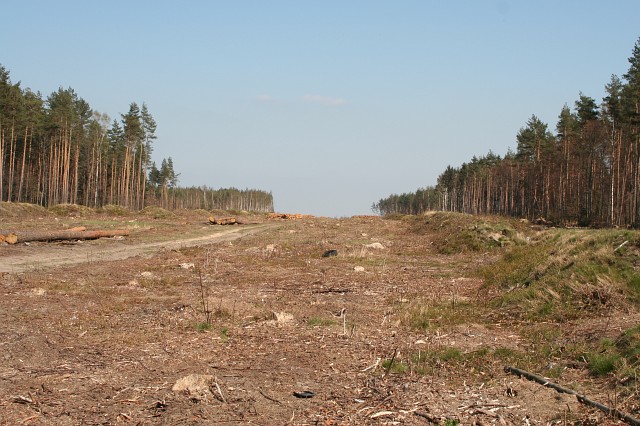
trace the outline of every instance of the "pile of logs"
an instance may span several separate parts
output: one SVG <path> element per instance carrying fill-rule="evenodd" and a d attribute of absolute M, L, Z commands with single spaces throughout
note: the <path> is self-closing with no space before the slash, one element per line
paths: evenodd
<path fill-rule="evenodd" d="M 79 240 L 95 239 L 129 235 L 129 231 L 125 230 L 98 230 L 88 231 L 83 226 L 66 230 L 46 231 L 0 231 L 0 243 L 14 244 L 23 242 L 42 241 Z"/>
<path fill-rule="evenodd" d="M 303 214 L 298 214 L 278 213 L 270 213 L 267 217 L 267 219 L 274 219 L 295 220 L 307 218 L 311 218 L 315 217 L 313 215 Z"/>
<path fill-rule="evenodd" d="M 219 218 L 212 216 L 210 217 L 209 218 L 209 224 L 214 225 L 229 225 L 242 224 L 234 217 L 221 217 Z"/>

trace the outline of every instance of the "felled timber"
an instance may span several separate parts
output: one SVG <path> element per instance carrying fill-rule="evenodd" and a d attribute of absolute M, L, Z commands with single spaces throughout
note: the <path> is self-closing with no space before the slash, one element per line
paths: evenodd
<path fill-rule="evenodd" d="M 235 218 L 237 217 L 218 217 L 212 216 L 210 217 L 209 218 L 209 223 L 213 225 L 229 225 L 242 224 Z"/>
<path fill-rule="evenodd" d="M 293 220 L 298 220 L 308 218 L 313 218 L 314 216 L 313 215 L 305 214 L 298 214 L 278 213 L 271 213 L 267 215 L 267 219 L 272 219 Z"/>
<path fill-rule="evenodd" d="M 574 395 L 580 403 L 596 408 L 613 417 L 621 419 L 631 425 L 640 426 L 640 420 L 622 412 L 615 408 L 612 408 L 592 400 L 583 395 L 582 395 L 571 389 L 566 388 L 547 380 L 547 379 L 529 372 L 513 367 L 508 366 L 504 368 L 506 372 L 516 375 L 520 377 L 524 377 L 543 386 L 551 388 L 560 393 L 564 393 Z"/>
<path fill-rule="evenodd" d="M 67 230 L 63 231 L 17 231 L 5 234 L 2 235 L 4 241 L 10 244 L 14 244 L 22 242 L 43 241 L 76 240 L 84 240 L 104 238 L 119 236 L 127 236 L 131 233 L 126 230 L 104 230 L 80 231 Z"/>

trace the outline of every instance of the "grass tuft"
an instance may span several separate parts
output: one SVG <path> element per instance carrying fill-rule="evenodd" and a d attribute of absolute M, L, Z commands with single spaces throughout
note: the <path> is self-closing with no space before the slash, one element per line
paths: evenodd
<path fill-rule="evenodd" d="M 325 327 L 332 326 L 338 324 L 336 320 L 319 317 L 312 317 L 307 320 L 307 325 L 314 327 L 318 327 L 319 326 Z"/>

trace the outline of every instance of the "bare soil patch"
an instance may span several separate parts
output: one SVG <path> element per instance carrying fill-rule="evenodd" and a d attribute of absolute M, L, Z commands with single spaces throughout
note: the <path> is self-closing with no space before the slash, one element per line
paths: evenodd
<path fill-rule="evenodd" d="M 515 323 L 470 317 L 463 307 L 481 297 L 481 281 L 471 273 L 479 264 L 492 261 L 492 254 L 442 254 L 432 246 L 433 232 L 410 233 L 406 223 L 371 217 L 343 219 L 305 218 L 226 228 L 203 225 L 208 216 L 178 215 L 170 219 L 77 217 L 60 219 L 65 225 L 100 221 L 100 226 L 127 227 L 137 231 L 124 240 L 95 240 L 73 245 L 41 243 L 0 248 L 0 424 L 283 424 L 304 425 L 401 424 L 617 424 L 599 411 L 583 406 L 574 398 L 503 372 L 506 360 L 495 353 L 528 352 L 530 343 Z M 614 404 L 615 391 L 576 368 L 566 369 L 552 379 L 608 404 Z M 466 319 L 438 329 L 411 326 L 411 312 L 421 306 L 449 306 L 450 312 L 465 312 Z M 589 329 L 610 331 L 618 323 L 633 321 L 633 313 L 614 313 Z M 6 221 L 1 227 L 58 224 L 35 217 L 17 222 Z M 632 409 L 637 401 L 615 401 L 620 409 Z M 452 357 L 422 358 L 450 351 Z M 585 333 L 585 324 L 565 324 Z M 334 249 L 339 255 L 325 258 L 322 253 Z"/>

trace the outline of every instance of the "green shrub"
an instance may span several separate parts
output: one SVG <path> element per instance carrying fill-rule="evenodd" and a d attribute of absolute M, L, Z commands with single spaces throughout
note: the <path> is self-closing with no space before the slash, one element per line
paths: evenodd
<path fill-rule="evenodd" d="M 197 323 L 195 328 L 196 328 L 197 331 L 203 332 L 211 330 L 212 327 L 211 323 L 207 322 L 199 322 L 201 323 Z"/>
<path fill-rule="evenodd" d="M 405 363 L 400 360 L 396 359 L 390 360 L 392 359 L 388 359 L 384 361 L 383 360 L 382 366 L 384 369 L 390 371 L 388 372 L 397 373 L 403 373 L 407 371 L 408 367 Z"/>
<path fill-rule="evenodd" d="M 616 369 L 616 365 L 620 362 L 620 356 L 616 354 L 605 353 L 603 354 L 597 353 L 599 354 L 591 354 L 588 358 L 588 367 L 591 374 L 595 376 L 604 376 L 612 372 Z"/>

